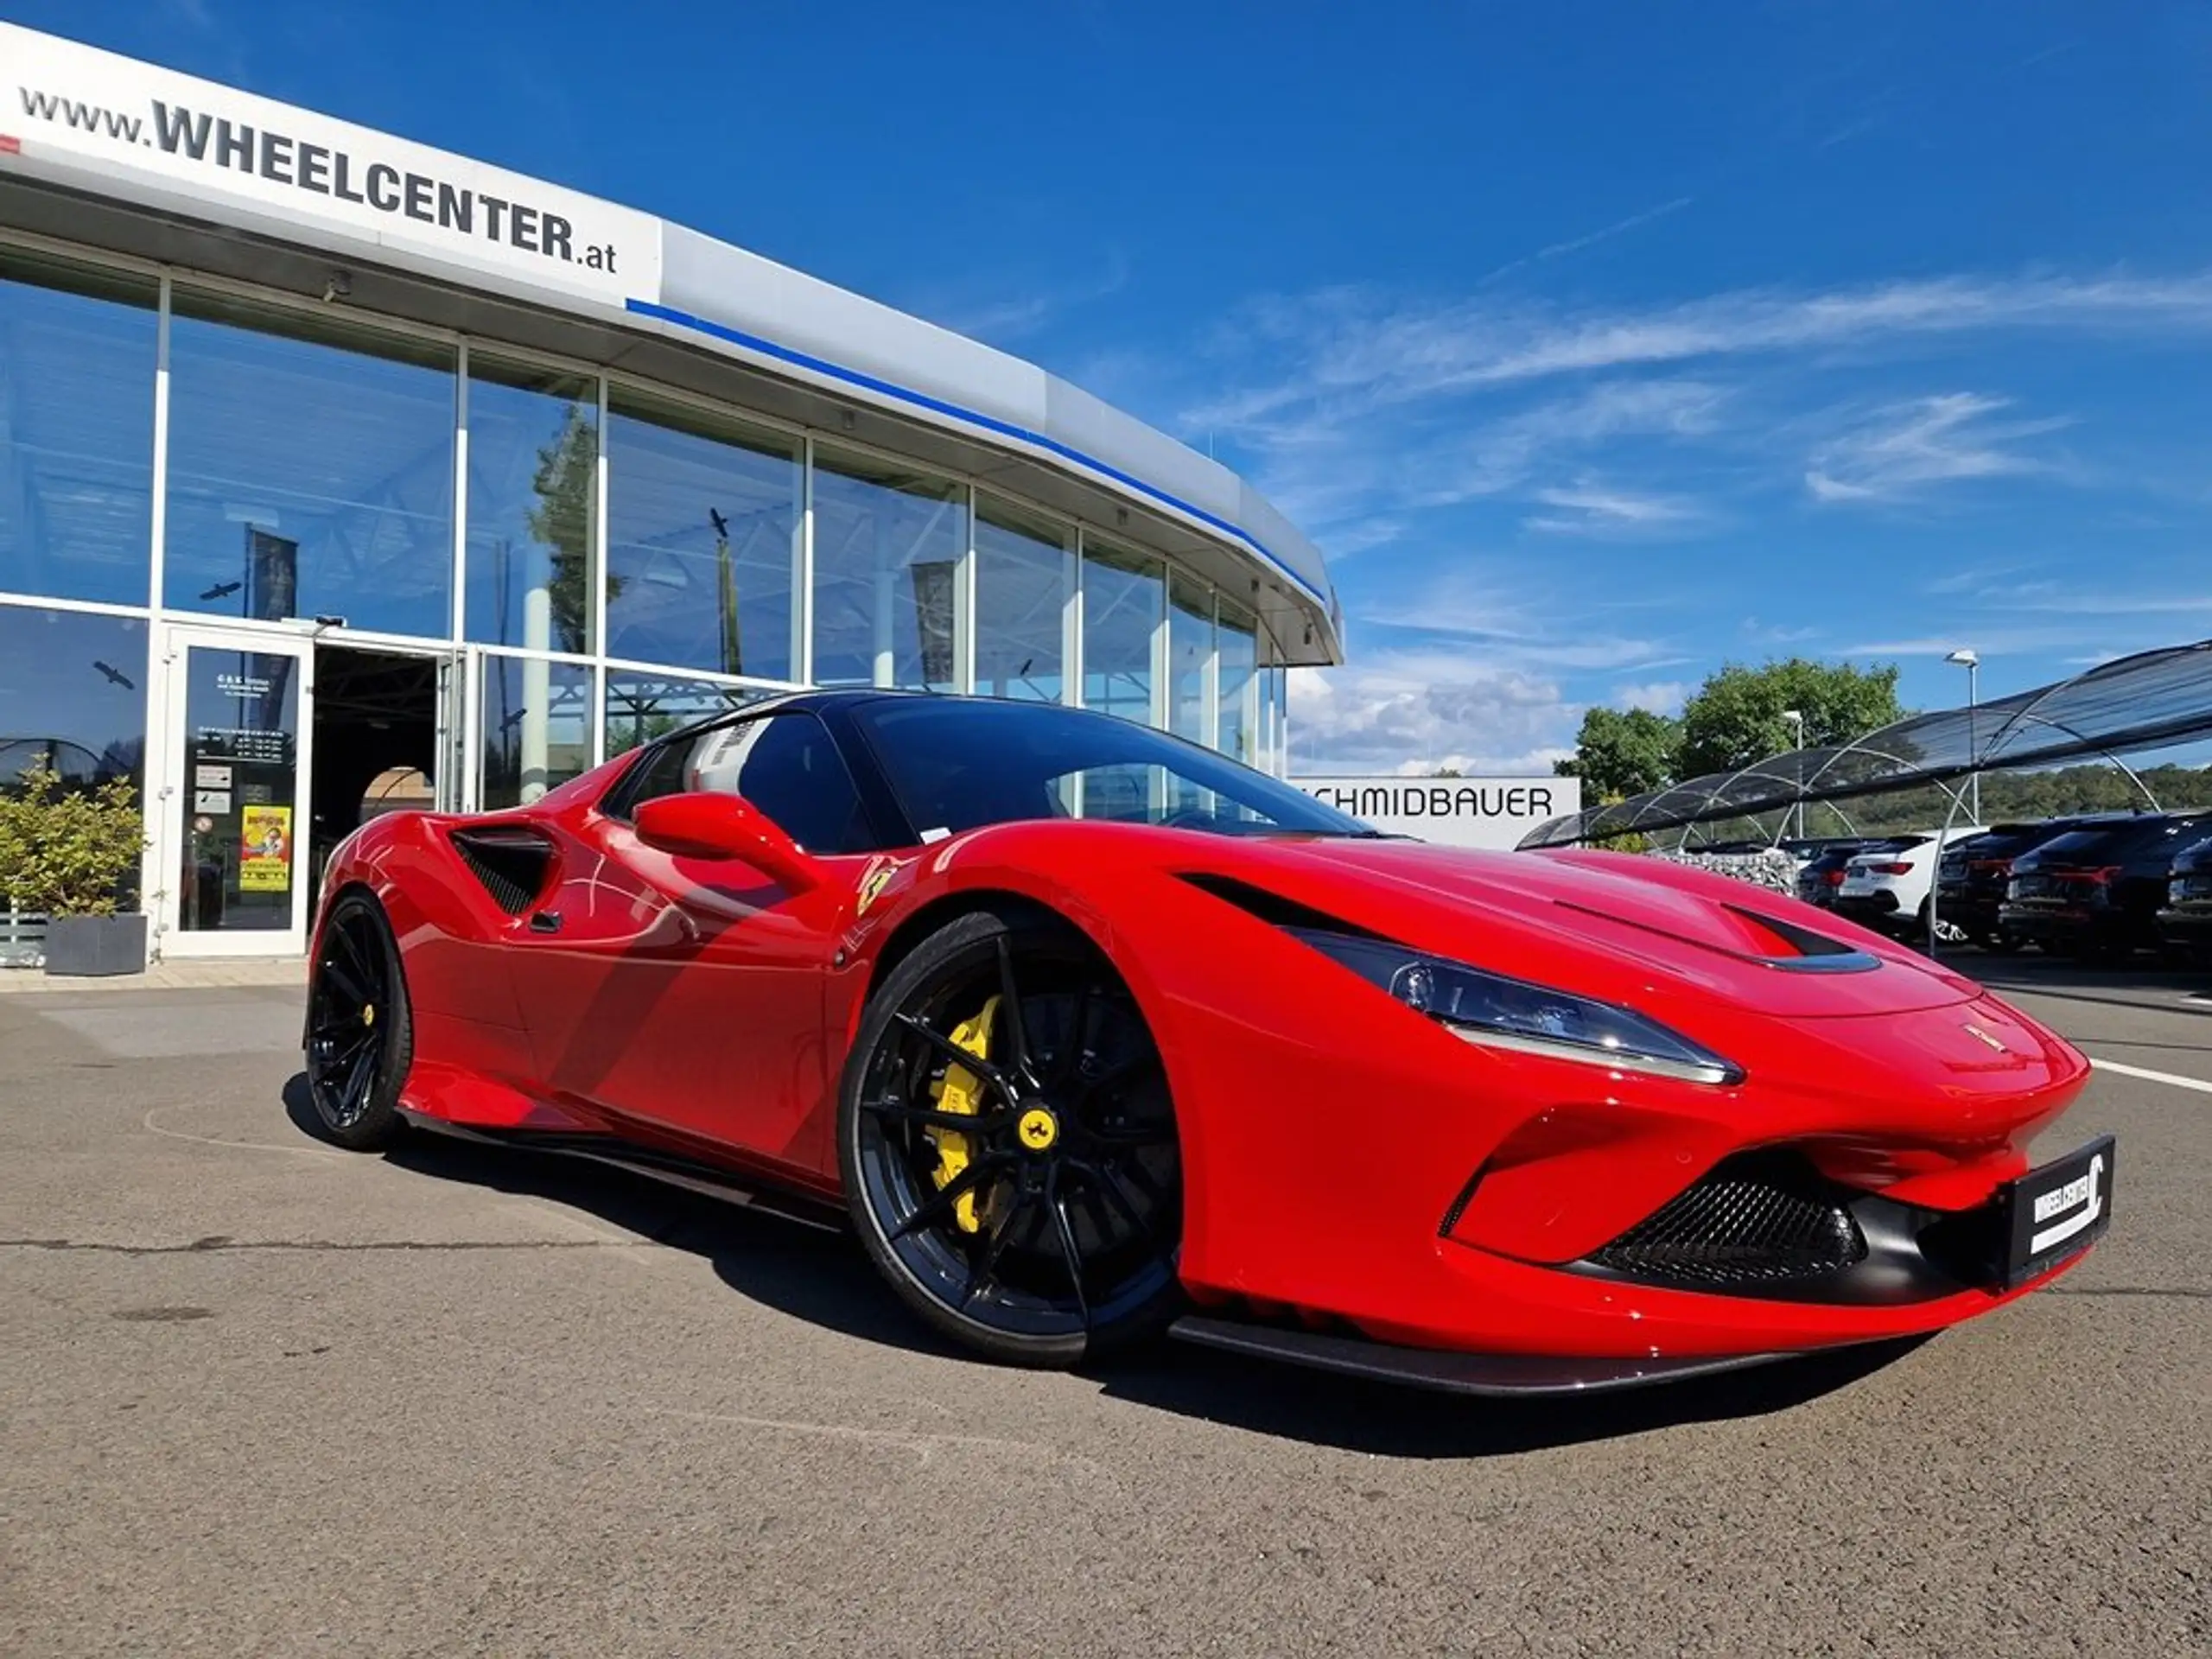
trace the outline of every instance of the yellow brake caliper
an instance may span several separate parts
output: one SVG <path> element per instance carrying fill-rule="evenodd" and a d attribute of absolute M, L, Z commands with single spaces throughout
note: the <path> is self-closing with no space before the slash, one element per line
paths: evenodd
<path fill-rule="evenodd" d="M 954 1062 L 934 1087 L 935 1108 L 947 1114 L 969 1116 L 981 1114 L 985 1089 L 981 1078 L 967 1067 Z M 939 1157 L 932 1177 L 940 1191 L 951 1183 L 968 1166 L 974 1154 L 973 1140 L 966 1132 L 939 1128 L 934 1132 Z M 1000 999 L 993 995 L 976 1017 L 956 1027 L 950 1039 L 955 1046 L 984 1061 L 988 1061 L 990 1038 Z M 961 1230 L 974 1233 L 981 1228 L 975 1191 L 962 1193 L 955 1202 L 955 1221 Z"/>

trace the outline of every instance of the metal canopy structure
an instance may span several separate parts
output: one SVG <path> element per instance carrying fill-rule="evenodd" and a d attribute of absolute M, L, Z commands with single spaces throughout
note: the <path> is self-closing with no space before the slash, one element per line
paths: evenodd
<path fill-rule="evenodd" d="M 1842 746 L 1789 751 L 1734 772 L 1708 774 L 1611 804 L 1596 806 L 1548 821 L 1522 838 L 1522 849 L 1567 846 L 1633 832 L 1648 833 L 1953 781 L 1979 772 L 2018 769 L 2098 757 L 2126 766 L 2119 757 L 2212 736 L 2212 639 L 2117 658 L 2064 681 L 1967 708 L 1913 715 Z"/>

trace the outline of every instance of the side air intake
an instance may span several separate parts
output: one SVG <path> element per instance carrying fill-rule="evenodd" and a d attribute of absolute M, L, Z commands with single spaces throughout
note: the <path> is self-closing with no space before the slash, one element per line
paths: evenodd
<path fill-rule="evenodd" d="M 521 915 L 530 909 L 543 893 L 552 861 L 552 846 L 543 836 L 531 830 L 505 827 L 454 830 L 450 837 L 463 862 L 500 909 L 511 915 Z"/>

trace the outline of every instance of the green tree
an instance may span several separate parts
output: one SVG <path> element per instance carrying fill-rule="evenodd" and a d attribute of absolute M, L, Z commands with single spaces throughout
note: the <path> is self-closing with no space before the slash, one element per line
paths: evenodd
<path fill-rule="evenodd" d="M 1862 669 L 1848 663 L 1827 664 L 1794 658 L 1755 668 L 1731 663 L 1712 676 L 1683 706 L 1676 776 L 1685 779 L 1735 770 L 1798 747 L 1823 747 L 1849 741 L 1904 716 L 1896 694 L 1899 669 L 1894 664 Z M 1794 709 L 1802 716 L 1802 739 L 1783 714 Z"/>
<path fill-rule="evenodd" d="M 1643 709 L 1623 710 L 1594 706 L 1585 712 L 1573 756 L 1554 762 L 1554 774 L 1581 778 L 1591 798 L 1599 800 L 1624 798 L 1663 786 L 1675 777 L 1676 753 L 1681 735 L 1677 721 Z"/>

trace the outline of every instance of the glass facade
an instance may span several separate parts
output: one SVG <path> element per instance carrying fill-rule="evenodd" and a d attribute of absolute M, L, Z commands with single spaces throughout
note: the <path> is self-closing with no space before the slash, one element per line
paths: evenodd
<path fill-rule="evenodd" d="M 817 451 L 813 494 L 815 632 L 812 680 L 822 685 L 860 684 L 950 691 L 957 688 L 956 596 L 968 543 L 966 490 L 950 480 L 922 474 L 898 464 L 824 450 Z"/>
<path fill-rule="evenodd" d="M 1217 609 L 1215 636 L 1217 652 L 1217 715 L 1216 746 L 1224 753 L 1249 766 L 1264 766 L 1260 741 L 1257 632 L 1255 621 L 1224 601 Z"/>
<path fill-rule="evenodd" d="M 592 766 L 592 672 L 581 665 L 534 658 L 488 655 L 483 659 L 480 703 L 480 808 L 491 811 L 528 804 Z"/>
<path fill-rule="evenodd" d="M 801 446 L 786 437 L 749 431 L 723 417 L 709 417 L 619 392 L 611 400 L 607 441 L 611 480 L 608 512 L 607 653 L 619 658 L 728 674 L 791 680 L 801 649 L 794 624 L 805 496 Z"/>
<path fill-rule="evenodd" d="M 178 290 L 171 323 L 164 607 L 228 619 L 340 618 L 350 629 L 443 638 L 451 628 L 457 351 L 452 346 L 372 334 L 353 324 Z"/>
<path fill-rule="evenodd" d="M 985 695 L 1059 702 L 1066 700 L 1065 636 L 1075 542 L 1073 529 L 1030 516 L 987 496 L 980 496 L 975 527 L 975 690 Z"/>
<path fill-rule="evenodd" d="M 0 250 L 0 592 L 143 606 L 149 586 L 156 376 L 158 341 L 158 283 L 147 278 L 73 270 Z"/>
<path fill-rule="evenodd" d="M 1152 721 L 1155 656 L 1159 650 L 1164 599 L 1164 568 L 1161 562 L 1104 546 L 1086 543 L 1082 565 L 1084 705 L 1148 723 Z"/>
<path fill-rule="evenodd" d="M 1123 531 L 1110 539 L 1068 516 L 861 446 L 608 372 L 366 315 L 361 311 L 0 241 L 0 789 L 41 758 L 76 783 L 129 775 L 141 788 L 188 785 L 191 758 L 149 746 L 149 709 L 175 722 L 226 696 L 207 665 L 281 637 L 301 669 L 269 718 L 295 732 L 331 701 L 303 696 L 325 649 L 384 653 L 435 686 L 436 713 L 418 717 L 440 802 L 460 810 L 512 807 L 672 728 L 799 684 L 874 684 L 1083 705 L 1179 732 L 1271 770 L 1282 765 L 1286 687 L 1251 618 Z M 242 830 L 219 824 L 224 857 L 198 858 L 188 815 L 165 828 L 149 819 L 147 874 L 169 892 L 168 929 L 273 932 L 282 911 L 266 866 L 245 868 Z M 293 794 L 262 779 L 256 804 L 307 821 L 339 751 L 304 741 Z M 219 648 L 191 631 L 227 628 Z"/>
<path fill-rule="evenodd" d="M 485 645 L 587 653 L 594 640 L 599 442 L 597 381 L 592 377 L 530 368 L 472 354 L 466 394 L 467 467 L 464 639 Z"/>
<path fill-rule="evenodd" d="M 0 789 L 12 784 L 24 770 L 42 765 L 73 786 L 91 786 L 126 777 L 143 789 L 149 683 L 148 626 L 144 619 L 26 606 L 0 606 Z"/>
<path fill-rule="evenodd" d="M 1213 596 L 1208 589 L 1177 574 L 1171 583 L 1168 641 L 1169 730 L 1196 742 L 1211 743 L 1212 739 L 1211 675 L 1213 637 Z"/>

